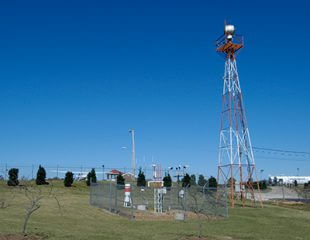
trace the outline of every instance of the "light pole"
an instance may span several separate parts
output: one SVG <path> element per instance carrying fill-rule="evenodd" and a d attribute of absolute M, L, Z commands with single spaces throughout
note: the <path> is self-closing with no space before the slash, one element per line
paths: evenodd
<path fill-rule="evenodd" d="M 168 170 L 168 175 L 172 176 L 170 175 L 170 171 L 172 171 L 173 169 L 173 167 L 169 167 Z"/>
<path fill-rule="evenodd" d="M 132 169 L 134 177 L 135 177 L 136 167 L 136 160 L 135 145 L 135 131 L 134 129 L 130 129 L 129 132 L 131 133 L 132 139 Z"/>
<path fill-rule="evenodd" d="M 177 168 L 176 166 L 176 173 L 177 181 L 179 184 L 180 180 L 180 173 L 181 167 L 180 164 Z"/>
<path fill-rule="evenodd" d="M 187 168 L 188 170 L 189 166 L 190 165 L 184 165 L 183 168 L 183 178 L 187 172 L 186 171 Z"/>

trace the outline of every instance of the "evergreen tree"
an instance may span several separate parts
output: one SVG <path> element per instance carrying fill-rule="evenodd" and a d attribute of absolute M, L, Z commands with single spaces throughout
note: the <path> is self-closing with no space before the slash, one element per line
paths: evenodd
<path fill-rule="evenodd" d="M 140 167 L 137 181 L 137 186 L 141 187 L 145 187 L 146 185 L 146 181 L 145 177 L 144 172 L 143 173 L 141 168 Z"/>
<path fill-rule="evenodd" d="M 297 180 L 294 180 L 294 186 L 297 187 L 298 185 L 298 184 Z"/>
<path fill-rule="evenodd" d="M 274 177 L 273 182 L 273 186 L 277 186 L 278 182 L 277 177 Z"/>
<path fill-rule="evenodd" d="M 40 165 L 39 164 L 39 168 L 37 172 L 36 180 L 36 184 L 39 185 L 43 185 L 48 184 L 50 183 L 46 182 L 46 172 L 44 168 Z"/>
<path fill-rule="evenodd" d="M 94 168 L 92 168 L 92 170 L 87 174 L 87 178 L 86 182 L 87 186 L 90 186 L 91 183 L 96 183 L 97 181 L 96 173 Z"/>
<path fill-rule="evenodd" d="M 217 188 L 217 181 L 215 177 L 211 176 L 208 180 L 208 187 L 211 188 Z"/>
<path fill-rule="evenodd" d="M 187 174 L 183 177 L 182 182 L 182 187 L 190 187 L 190 185 L 191 177 Z"/>
<path fill-rule="evenodd" d="M 207 181 L 204 177 L 203 175 L 199 175 L 198 180 L 198 185 L 200 186 L 204 186 L 207 182 Z"/>
<path fill-rule="evenodd" d="M 268 185 L 272 185 L 272 178 L 270 176 L 268 179 Z"/>
<path fill-rule="evenodd" d="M 190 177 L 191 178 L 190 183 L 191 186 L 193 186 L 197 184 L 196 181 L 196 177 L 193 173 Z"/>
<path fill-rule="evenodd" d="M 125 185 L 125 179 L 124 178 L 120 173 L 117 177 L 117 185 Z"/>
<path fill-rule="evenodd" d="M 260 190 L 268 189 L 267 188 L 267 184 L 266 180 L 262 180 L 264 181 L 260 181 L 259 184 Z"/>
<path fill-rule="evenodd" d="M 9 178 L 7 183 L 9 187 L 10 186 L 15 186 L 19 185 L 18 177 L 19 169 L 15 168 L 13 168 L 9 170 L 8 175 L 9 173 Z"/>
<path fill-rule="evenodd" d="M 172 185 L 172 180 L 170 174 L 169 174 L 163 178 L 164 186 L 165 187 L 170 188 Z"/>
<path fill-rule="evenodd" d="M 73 183 L 74 179 L 73 178 L 73 173 L 69 171 L 68 171 L 65 176 L 64 182 L 64 186 L 67 187 L 71 187 Z"/>

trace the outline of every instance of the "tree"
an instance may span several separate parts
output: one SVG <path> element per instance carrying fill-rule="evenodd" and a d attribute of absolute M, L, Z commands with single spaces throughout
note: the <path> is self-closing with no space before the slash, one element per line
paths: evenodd
<path fill-rule="evenodd" d="M 188 194 L 191 199 L 191 203 L 189 206 L 190 211 L 196 214 L 198 221 L 199 225 L 198 234 L 198 238 L 194 238 L 197 239 L 201 239 L 202 235 L 203 223 L 205 219 L 209 220 L 209 217 L 206 211 L 205 206 L 206 206 L 205 197 L 204 199 L 201 192 L 201 188 L 196 186 L 197 187 L 192 187 L 188 189 Z"/>
<path fill-rule="evenodd" d="M 236 180 L 237 179 L 233 178 L 230 177 L 227 181 L 227 187 L 229 187 L 230 189 L 232 183 L 233 189 L 235 189 L 236 181 Z M 253 186 L 253 183 L 251 179 L 250 178 L 247 182 L 247 188 L 249 186 Z"/>
<path fill-rule="evenodd" d="M 38 185 L 45 185 L 50 183 L 46 182 L 46 172 L 44 168 L 40 165 L 39 164 L 39 168 L 37 172 L 36 183 Z"/>
<path fill-rule="evenodd" d="M 170 174 L 169 174 L 163 178 L 164 186 L 165 187 L 166 187 L 170 188 L 172 185 L 172 180 Z"/>
<path fill-rule="evenodd" d="M 266 180 L 262 180 L 264 181 L 260 181 L 259 184 L 260 190 L 264 190 L 267 189 L 267 184 Z"/>
<path fill-rule="evenodd" d="M 211 188 L 217 188 L 217 181 L 215 177 L 211 176 L 208 180 L 208 187 Z"/>
<path fill-rule="evenodd" d="M 267 189 L 267 184 L 266 180 L 261 180 L 263 181 L 248 182 L 248 184 L 246 186 L 247 189 L 250 185 L 251 187 L 252 185 L 253 189 L 258 189 L 258 186 L 260 190 L 264 190 Z"/>
<path fill-rule="evenodd" d="M 182 182 L 182 187 L 190 187 L 190 185 L 191 177 L 187 174 L 183 177 Z"/>
<path fill-rule="evenodd" d="M 118 174 L 117 179 L 117 185 L 125 185 L 125 181 L 124 177 L 120 174 Z"/>
<path fill-rule="evenodd" d="M 10 186 L 15 186 L 19 185 L 18 177 L 19 169 L 15 168 L 13 168 L 9 170 L 8 175 L 9 173 L 9 178 L 7 183 L 9 187 Z"/>
<path fill-rule="evenodd" d="M 197 184 L 196 181 L 196 177 L 193 173 L 190 177 L 190 185 L 193 186 Z"/>
<path fill-rule="evenodd" d="M 203 175 L 199 175 L 198 180 L 198 185 L 200 186 L 204 186 L 207 182 Z"/>
<path fill-rule="evenodd" d="M 294 180 L 294 186 L 297 187 L 298 185 L 298 184 L 297 180 Z"/>
<path fill-rule="evenodd" d="M 10 192 L 6 192 L 5 190 L 4 194 L 2 191 L 0 198 L 0 209 L 4 209 L 10 206 L 13 201 L 15 197 L 15 191 L 16 189 L 11 187 Z"/>
<path fill-rule="evenodd" d="M 273 182 L 273 186 L 277 186 L 278 182 L 277 177 L 274 177 Z"/>
<path fill-rule="evenodd" d="M 146 185 L 146 181 L 144 171 L 143 173 L 141 168 L 140 167 L 137 181 L 137 186 L 141 187 L 145 187 Z"/>
<path fill-rule="evenodd" d="M 53 193 L 53 185 L 51 184 L 49 189 L 41 188 L 42 187 L 27 186 L 23 186 L 24 191 L 25 195 L 28 200 L 28 204 L 24 207 L 26 207 L 26 212 L 24 221 L 23 226 L 22 232 L 25 236 L 26 235 L 26 231 L 29 219 L 30 219 L 31 215 L 41 207 L 41 200 L 48 197 L 49 198 L 51 197 L 55 199 L 58 205 L 60 211 L 60 207 L 61 207 L 56 195 L 54 194 Z"/>
<path fill-rule="evenodd" d="M 74 179 L 73 178 L 73 173 L 69 171 L 68 171 L 65 176 L 64 182 L 64 186 L 67 187 L 71 187 L 73 183 Z"/>
<path fill-rule="evenodd" d="M 97 181 L 96 173 L 94 168 L 92 168 L 92 170 L 87 174 L 87 178 L 86 182 L 87 186 L 90 186 L 91 183 L 96 183 Z"/>
<path fill-rule="evenodd" d="M 270 176 L 268 179 L 268 185 L 272 185 L 272 178 Z"/>

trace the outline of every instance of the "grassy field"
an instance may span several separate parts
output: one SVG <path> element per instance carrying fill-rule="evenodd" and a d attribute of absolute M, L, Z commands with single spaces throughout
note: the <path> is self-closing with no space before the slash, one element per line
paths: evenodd
<path fill-rule="evenodd" d="M 182 222 L 170 221 L 166 220 L 162 221 L 154 220 L 145 221 L 139 220 L 130 220 L 126 218 L 113 215 L 102 210 L 89 205 L 89 191 L 84 182 L 75 183 L 75 187 L 69 188 L 64 188 L 61 182 L 55 181 L 53 191 L 61 206 L 60 209 L 56 200 L 52 196 L 41 199 L 41 207 L 31 216 L 28 227 L 28 234 L 34 236 L 44 239 L 126 239 L 149 239 L 147 240 L 155 239 L 170 240 L 177 239 L 190 239 L 198 234 L 198 220 L 189 220 Z M 310 209 L 309 205 L 296 206 L 288 206 L 265 204 L 264 209 L 256 208 L 241 208 L 229 209 L 229 218 L 220 220 L 211 220 L 203 222 L 203 236 L 209 239 L 287 239 L 310 239 Z M 10 205 L 6 208 L 0 210 L 0 239 L 6 239 L 3 237 L 12 234 L 17 235 L 21 233 L 26 207 L 29 203 L 22 189 L 15 189 L 13 192 L 15 196 L 12 200 L 12 192 L 5 182 L 0 182 L 0 199 L 9 200 Z M 42 191 L 47 192 L 50 186 L 43 186 Z"/>

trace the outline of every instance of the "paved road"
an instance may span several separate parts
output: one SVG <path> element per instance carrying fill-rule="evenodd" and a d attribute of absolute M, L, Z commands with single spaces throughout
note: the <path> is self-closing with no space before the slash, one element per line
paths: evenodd
<path fill-rule="evenodd" d="M 287 199 L 299 199 L 299 197 L 295 190 L 285 187 L 284 186 L 282 191 L 282 186 L 272 186 L 271 189 L 271 191 L 267 192 L 263 192 L 261 193 L 262 199 L 263 201 L 267 200 L 278 199 L 282 199 L 283 197 L 283 191 L 284 193 L 284 197 Z"/>

